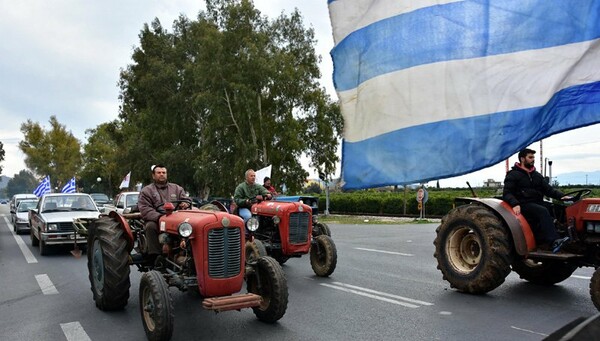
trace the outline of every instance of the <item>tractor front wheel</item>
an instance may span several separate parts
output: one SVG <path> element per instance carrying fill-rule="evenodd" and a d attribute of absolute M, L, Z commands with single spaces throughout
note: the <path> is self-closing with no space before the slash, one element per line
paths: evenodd
<path fill-rule="evenodd" d="M 116 310 L 123 309 L 126 305 L 129 297 L 130 279 L 129 257 L 128 243 L 125 236 L 125 232 L 118 222 L 107 216 L 103 216 L 92 223 L 88 235 L 88 244 L 90 248 L 87 253 L 89 277 L 94 300 L 97 307 L 101 310 Z"/>
<path fill-rule="evenodd" d="M 570 277 L 573 272 L 577 269 L 576 265 L 571 264 L 558 261 L 536 261 L 529 259 L 522 259 L 524 260 L 519 260 L 513 263 L 512 269 L 523 279 L 536 284 L 545 285 L 552 285 L 563 281 Z"/>
<path fill-rule="evenodd" d="M 435 248 L 434 256 L 438 262 L 437 268 L 442 272 L 443 278 L 449 282 L 452 287 L 464 292 L 475 294 L 481 294 L 492 290 L 502 284 L 510 271 L 511 257 L 510 235 L 499 219 L 487 208 L 478 205 L 471 204 L 458 207 L 449 212 L 442 220 L 441 224 L 436 231 L 437 235 L 434 242 Z"/>
<path fill-rule="evenodd" d="M 139 293 L 140 305 L 140 310 L 143 324 L 148 340 L 157 340 L 155 341 L 169 340 L 172 336 L 174 321 L 174 313 L 173 302 L 169 292 L 168 285 L 160 272 L 154 270 L 143 274 L 140 283 Z"/>
<path fill-rule="evenodd" d="M 247 288 L 248 292 L 262 296 L 262 301 L 261 305 L 253 308 L 253 310 L 258 319 L 264 322 L 273 323 L 279 320 L 284 315 L 287 308 L 288 300 L 288 294 L 287 281 L 284 273 L 281 267 L 276 260 L 268 256 L 261 257 L 257 260 L 254 273 L 248 276 L 247 281 Z"/>
<path fill-rule="evenodd" d="M 326 235 L 330 237 L 331 237 L 331 233 L 330 229 L 327 224 L 319 222 L 314 225 L 316 226 L 319 231 L 318 235 Z"/>
<path fill-rule="evenodd" d="M 595 271 L 592 276 L 590 284 L 590 293 L 592 301 L 596 308 L 600 311 L 600 267 L 595 270 Z"/>
<path fill-rule="evenodd" d="M 311 266 L 316 275 L 322 277 L 327 277 L 333 273 L 337 264 L 337 252 L 336 247 L 332 239 L 326 235 L 321 235 L 314 238 L 315 244 L 312 245 L 310 251 L 310 258 Z"/>

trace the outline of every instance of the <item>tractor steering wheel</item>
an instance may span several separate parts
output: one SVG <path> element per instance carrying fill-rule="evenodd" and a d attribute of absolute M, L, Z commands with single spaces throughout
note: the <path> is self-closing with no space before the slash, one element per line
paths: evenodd
<path fill-rule="evenodd" d="M 184 202 L 189 204 L 187 209 L 192 209 L 192 200 L 188 199 L 179 199 L 181 200 L 176 200 L 170 201 L 174 206 L 175 207 L 173 211 L 177 211 L 179 208 L 178 209 L 179 204 Z M 167 203 L 162 203 L 155 209 L 162 214 L 166 213 L 164 206 Z"/>
<path fill-rule="evenodd" d="M 568 200 L 562 200 L 565 201 L 569 201 L 576 202 L 580 200 L 583 197 L 590 195 L 592 191 L 589 189 L 580 189 L 582 190 L 578 190 L 570 192 L 565 194 L 565 196 L 572 196 L 572 199 Z"/>

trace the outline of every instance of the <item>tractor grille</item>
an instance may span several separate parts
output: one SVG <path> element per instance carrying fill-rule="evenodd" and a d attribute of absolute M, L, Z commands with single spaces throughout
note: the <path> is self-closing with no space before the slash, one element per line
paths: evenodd
<path fill-rule="evenodd" d="M 208 237 L 208 266 L 209 276 L 215 278 L 227 278 L 236 276 L 240 273 L 241 265 L 241 233 L 239 228 L 217 228 L 209 230 Z"/>
<path fill-rule="evenodd" d="M 291 244 L 299 244 L 306 243 L 308 240 L 309 217 L 309 212 L 295 212 L 290 214 L 289 233 L 289 239 Z"/>

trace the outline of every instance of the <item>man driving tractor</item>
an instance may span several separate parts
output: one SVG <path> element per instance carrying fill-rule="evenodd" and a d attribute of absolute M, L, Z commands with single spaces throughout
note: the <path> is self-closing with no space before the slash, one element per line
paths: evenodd
<path fill-rule="evenodd" d="M 250 209 L 253 203 L 253 200 L 270 200 L 272 197 L 268 190 L 261 185 L 256 183 L 256 174 L 254 170 L 248 169 L 245 173 L 245 181 L 239 184 L 236 188 L 234 194 L 234 200 L 239 209 L 238 213 L 246 223 L 252 216 Z"/>

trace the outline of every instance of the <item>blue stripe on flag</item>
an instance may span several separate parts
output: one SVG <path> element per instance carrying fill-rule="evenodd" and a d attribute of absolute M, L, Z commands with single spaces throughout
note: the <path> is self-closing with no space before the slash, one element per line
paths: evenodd
<path fill-rule="evenodd" d="M 40 183 L 33 192 L 37 197 L 40 197 L 47 193 L 51 192 L 50 181 L 49 176 L 45 176 Z"/>
<path fill-rule="evenodd" d="M 510 156 L 517 150 L 545 137 L 564 131 L 600 122 L 600 82 L 570 87 L 557 92 L 545 106 L 439 122 L 406 128 L 355 143 L 343 142 L 342 169 L 345 189 L 354 189 L 421 182 L 466 174 L 500 162 Z"/>
<path fill-rule="evenodd" d="M 76 184 L 75 177 L 73 177 L 67 182 L 63 188 L 62 187 L 61 193 L 75 193 L 76 191 Z"/>
<path fill-rule="evenodd" d="M 600 37 L 600 1 L 594 0 L 530 0 L 526 1 L 498 0 L 493 1 L 475 0 L 428 7 L 379 21 L 352 33 L 339 43 L 331 52 L 334 63 L 334 82 L 337 91 L 344 91 L 357 87 L 360 83 L 383 74 L 425 64 L 451 60 L 468 59 L 528 50 L 545 48 L 591 40 Z"/>

